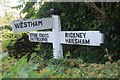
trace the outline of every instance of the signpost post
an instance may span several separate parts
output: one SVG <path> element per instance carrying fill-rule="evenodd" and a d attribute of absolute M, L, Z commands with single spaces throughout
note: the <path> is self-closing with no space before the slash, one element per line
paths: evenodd
<path fill-rule="evenodd" d="M 59 16 L 55 15 L 52 16 L 54 21 L 53 35 L 53 52 L 54 58 L 58 58 L 56 59 L 60 58 L 64 58 L 63 57 L 62 45 L 60 43 L 60 37 L 61 27 L 60 20 Z"/>
<path fill-rule="evenodd" d="M 13 26 L 12 30 L 14 31 L 12 32 L 23 32 L 35 30 L 40 30 L 52 28 L 52 31 L 44 31 L 34 32 L 30 32 L 29 36 L 29 40 L 32 42 L 36 42 L 51 43 L 53 44 L 53 54 L 54 58 L 59 59 L 59 58 L 63 58 L 63 55 L 62 44 L 66 44 L 79 45 L 83 45 L 96 46 L 100 46 L 101 43 L 103 43 L 103 34 L 98 31 L 61 31 L 61 25 L 59 16 L 58 16 L 60 13 L 58 9 L 52 9 L 51 11 L 50 9 L 50 14 L 51 12 L 52 16 L 51 18 L 47 18 L 32 20 L 21 20 L 13 21 L 12 26 Z"/>

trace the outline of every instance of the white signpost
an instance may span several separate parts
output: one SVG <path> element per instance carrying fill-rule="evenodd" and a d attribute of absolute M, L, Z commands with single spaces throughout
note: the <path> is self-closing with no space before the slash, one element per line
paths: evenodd
<path fill-rule="evenodd" d="M 43 32 L 30 32 L 29 36 L 29 40 L 32 42 L 39 42 L 52 43 L 53 42 L 52 39 L 52 32 L 47 32 L 49 31 L 45 32 L 41 31 Z"/>
<path fill-rule="evenodd" d="M 59 36 L 60 40 L 59 40 L 61 44 L 66 44 L 81 45 L 96 46 L 100 46 L 101 43 L 103 43 L 103 34 L 98 31 L 61 31 L 60 34 L 60 38 Z M 29 40 L 32 42 L 42 42 L 49 43 L 53 43 L 54 38 L 53 40 L 54 35 L 53 32 L 47 31 L 43 31 L 39 32 L 30 32 L 29 36 Z"/>
<path fill-rule="evenodd" d="M 44 18 L 40 19 L 35 19 L 31 20 L 33 19 L 29 20 L 14 20 L 12 23 L 12 31 L 15 32 L 26 32 L 36 30 L 40 30 L 53 28 L 53 18 Z"/>
<path fill-rule="evenodd" d="M 101 33 L 98 31 L 61 31 L 60 34 L 60 42 L 63 44 L 68 44 L 83 45 L 96 46 L 100 46 L 101 43 L 103 43 L 103 37 L 102 33 Z"/>
<path fill-rule="evenodd" d="M 34 32 L 30 32 L 29 36 L 29 40 L 32 42 L 38 42 L 49 43 L 53 43 L 53 52 L 54 58 L 60 59 L 58 58 L 63 58 L 62 44 L 66 44 L 81 45 L 98 46 L 100 46 L 101 43 L 103 43 L 103 34 L 98 31 L 61 31 L 61 26 L 60 19 L 58 15 L 54 15 L 50 18 L 46 18 L 33 20 L 23 20 L 13 21 L 12 25 L 13 27 L 13 32 L 23 32 L 35 30 L 40 30 L 52 28 L 52 31 L 44 31 Z"/>

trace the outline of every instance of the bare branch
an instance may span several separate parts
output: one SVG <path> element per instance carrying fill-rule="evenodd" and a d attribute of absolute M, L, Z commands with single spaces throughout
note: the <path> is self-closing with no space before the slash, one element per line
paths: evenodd
<path fill-rule="evenodd" d="M 90 7 L 94 9 L 96 11 L 102 14 L 103 15 L 106 13 L 103 11 L 94 4 L 96 3 L 86 3 L 88 7 Z"/>

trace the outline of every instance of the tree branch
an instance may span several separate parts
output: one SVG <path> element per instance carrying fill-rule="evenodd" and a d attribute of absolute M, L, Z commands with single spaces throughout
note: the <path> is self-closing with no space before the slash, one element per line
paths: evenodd
<path fill-rule="evenodd" d="M 102 14 L 103 15 L 105 15 L 105 12 L 103 11 L 94 4 L 96 3 L 86 3 L 88 7 L 90 7 L 94 9 L 96 11 Z"/>

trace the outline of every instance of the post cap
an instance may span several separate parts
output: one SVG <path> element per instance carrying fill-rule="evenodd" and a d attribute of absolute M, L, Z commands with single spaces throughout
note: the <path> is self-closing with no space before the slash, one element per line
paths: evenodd
<path fill-rule="evenodd" d="M 55 15 L 60 15 L 61 14 L 61 10 L 59 8 L 55 7 L 56 8 L 53 8 L 49 10 L 50 14 Z"/>

